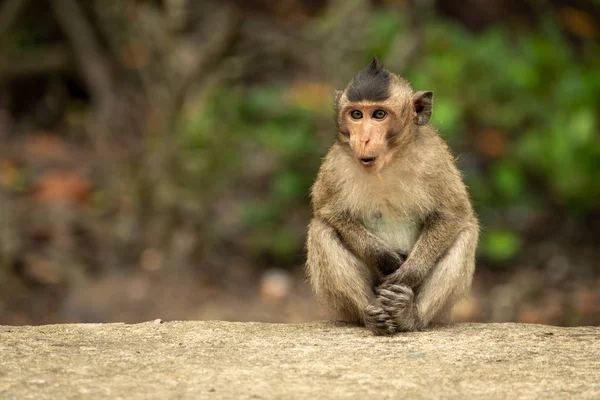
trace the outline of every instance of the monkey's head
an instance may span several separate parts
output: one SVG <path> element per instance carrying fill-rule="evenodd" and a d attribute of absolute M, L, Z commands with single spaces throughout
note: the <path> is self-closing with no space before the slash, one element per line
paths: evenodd
<path fill-rule="evenodd" d="M 392 156 L 394 152 L 409 140 L 416 127 L 427 124 L 431 116 L 433 91 L 420 91 L 414 92 L 407 80 L 389 72 L 374 56 L 372 62 L 355 76 L 344 90 L 336 91 L 335 102 L 336 118 L 339 142 L 348 147 L 359 163 L 367 169 L 380 170 Z"/>

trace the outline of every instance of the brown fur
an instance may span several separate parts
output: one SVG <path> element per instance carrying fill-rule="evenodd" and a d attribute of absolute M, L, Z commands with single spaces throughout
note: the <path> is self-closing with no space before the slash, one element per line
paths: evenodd
<path fill-rule="evenodd" d="M 336 120 L 339 132 L 338 139 L 324 159 L 311 193 L 314 217 L 309 226 L 307 244 L 307 272 L 316 297 L 344 320 L 365 325 L 377 334 L 393 334 L 400 331 L 423 329 L 432 322 L 445 319 L 453 304 L 469 290 L 475 265 L 474 259 L 478 236 L 478 224 L 460 173 L 447 146 L 434 129 L 426 124 L 431 113 L 431 92 L 414 92 L 407 81 L 390 73 L 389 99 L 382 101 L 350 102 L 346 96 L 347 89 L 336 96 Z M 374 110 L 383 110 L 387 113 L 384 119 L 374 119 Z M 353 119 L 350 113 L 354 110 L 362 111 L 363 118 Z"/>

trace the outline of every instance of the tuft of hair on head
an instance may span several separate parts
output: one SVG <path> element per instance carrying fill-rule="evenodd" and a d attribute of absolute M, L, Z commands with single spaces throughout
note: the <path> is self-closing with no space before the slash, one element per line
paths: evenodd
<path fill-rule="evenodd" d="M 352 80 L 349 85 L 346 94 L 349 101 L 356 102 L 364 100 L 369 101 L 383 101 L 388 99 L 390 95 L 391 76 L 389 71 L 385 69 L 377 57 L 373 56 L 371 63 L 357 74 Z"/>

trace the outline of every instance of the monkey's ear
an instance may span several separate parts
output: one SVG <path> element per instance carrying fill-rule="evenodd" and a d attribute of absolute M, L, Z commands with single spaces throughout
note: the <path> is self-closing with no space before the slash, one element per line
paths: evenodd
<path fill-rule="evenodd" d="M 420 125 L 425 125 L 429 120 L 431 116 L 432 112 L 432 107 L 433 91 L 418 91 L 414 93 L 412 100 L 414 114 L 414 120 L 415 124 Z"/>

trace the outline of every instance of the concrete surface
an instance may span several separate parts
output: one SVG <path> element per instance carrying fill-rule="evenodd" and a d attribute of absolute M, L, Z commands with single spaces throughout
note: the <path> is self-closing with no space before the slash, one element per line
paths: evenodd
<path fill-rule="evenodd" d="M 348 398 L 365 399 L 395 398 L 400 399 L 521 399 L 600 399 L 600 327 L 563 328 L 538 325 L 510 324 L 461 324 L 418 333 L 401 334 L 391 338 L 374 336 L 364 329 L 333 323 L 320 322 L 298 325 L 215 322 L 150 322 L 142 324 L 87 324 L 28 327 L 0 326 L 0 399 L 65 399 L 69 398 L 156 399 L 182 398 L 265 399 L 277 398 L 336 399 Z"/>

